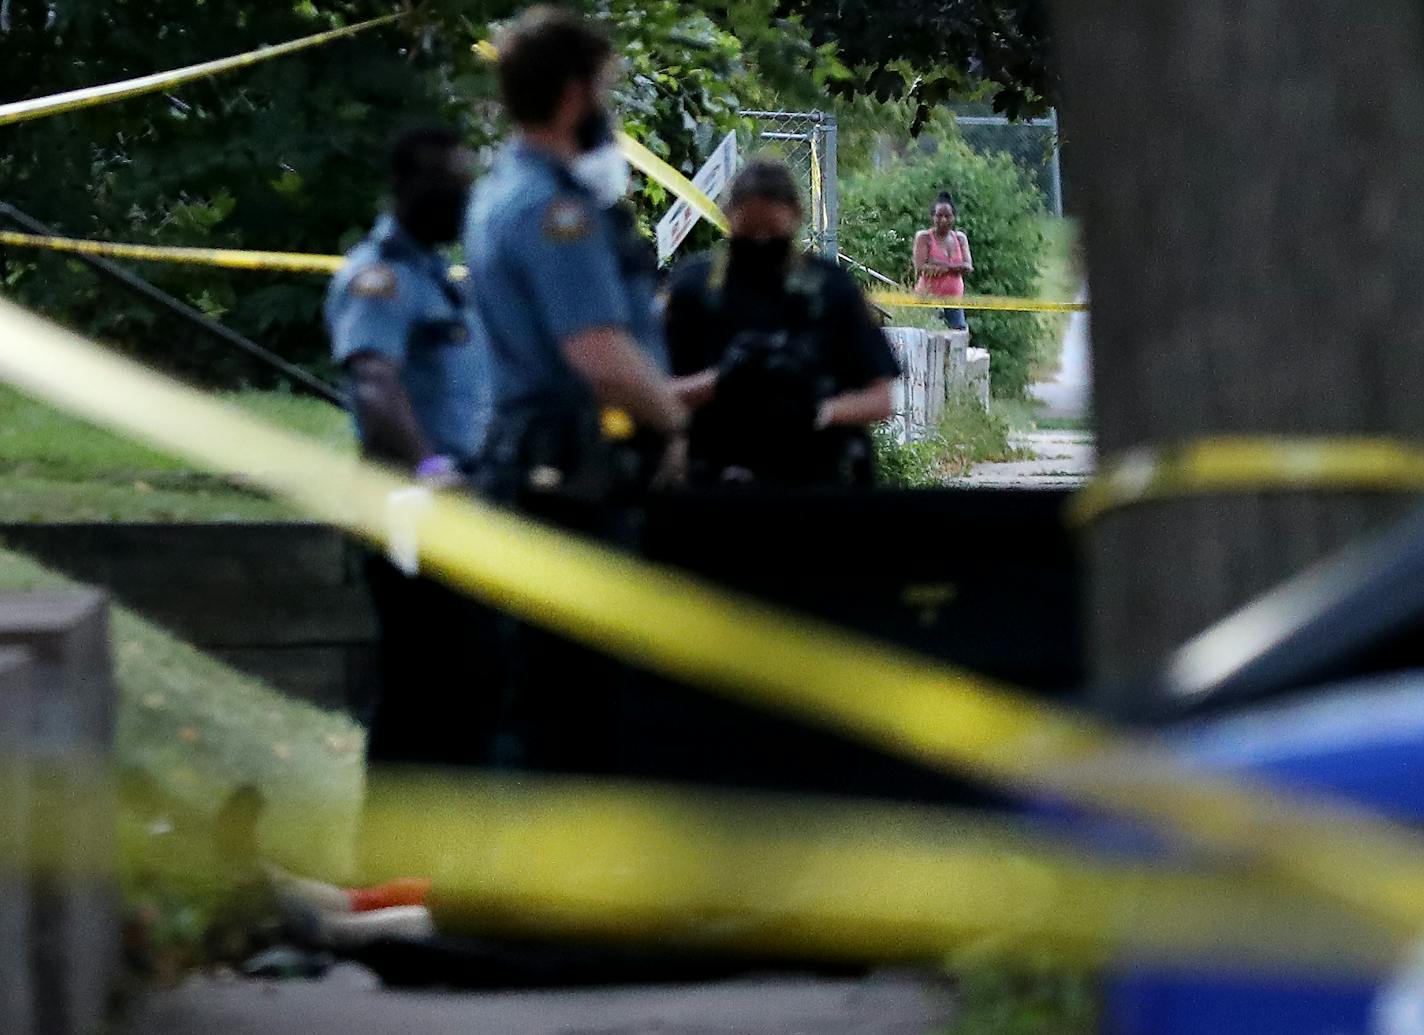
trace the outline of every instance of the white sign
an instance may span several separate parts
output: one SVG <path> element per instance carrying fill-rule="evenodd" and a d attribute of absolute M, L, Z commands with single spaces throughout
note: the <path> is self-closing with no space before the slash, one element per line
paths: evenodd
<path fill-rule="evenodd" d="M 692 179 L 693 184 L 715 202 L 730 182 L 736 170 L 738 157 L 735 133 L 730 131 Z M 666 262 L 686 237 L 701 216 L 695 208 L 679 198 L 657 224 L 656 231 L 659 262 Z"/>

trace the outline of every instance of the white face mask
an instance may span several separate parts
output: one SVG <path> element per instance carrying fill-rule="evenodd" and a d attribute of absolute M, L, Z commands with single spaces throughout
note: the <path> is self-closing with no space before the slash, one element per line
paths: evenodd
<path fill-rule="evenodd" d="M 615 141 L 578 156 L 573 162 L 571 170 L 575 178 L 592 193 L 598 204 L 605 208 L 610 207 L 627 194 L 631 180 L 631 168 Z"/>

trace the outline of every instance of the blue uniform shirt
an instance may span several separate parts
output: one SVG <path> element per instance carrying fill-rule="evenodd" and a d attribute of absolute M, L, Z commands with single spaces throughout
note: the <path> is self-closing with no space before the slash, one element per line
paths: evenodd
<path fill-rule="evenodd" d="M 621 328 L 636 338 L 661 362 L 660 338 L 651 309 L 651 291 L 637 290 L 621 269 L 615 228 L 609 215 L 574 178 L 563 163 L 522 143 L 507 146 L 474 194 L 466 228 L 466 256 L 471 272 L 471 295 L 491 341 L 495 410 L 532 405 L 571 409 L 592 409 L 596 404 L 588 384 L 565 360 L 559 343 L 582 332 L 599 327 Z"/>
<path fill-rule="evenodd" d="M 447 264 L 434 250 L 423 246 L 405 234 L 391 216 L 382 217 L 368 237 L 348 253 L 346 263 L 329 286 L 324 312 L 334 360 L 341 365 L 358 353 L 369 351 L 390 359 L 400 368 L 402 381 L 421 429 L 436 451 L 466 461 L 479 455 L 490 418 L 490 376 L 487 340 L 463 290 L 449 279 Z"/>
<path fill-rule="evenodd" d="M 669 351 L 664 332 L 663 307 L 658 298 L 660 283 L 655 246 L 639 234 L 631 210 L 619 208 L 607 211 L 616 233 L 622 238 L 618 243 L 620 271 L 630 302 L 630 332 L 647 356 L 664 374 L 670 371 Z"/>

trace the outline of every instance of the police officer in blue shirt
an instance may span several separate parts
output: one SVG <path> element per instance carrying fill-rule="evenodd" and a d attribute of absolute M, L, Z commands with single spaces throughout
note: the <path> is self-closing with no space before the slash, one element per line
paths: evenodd
<path fill-rule="evenodd" d="M 612 132 L 611 123 L 604 123 L 597 135 L 603 139 L 590 150 L 579 155 L 570 166 L 573 176 L 605 212 L 611 233 L 620 276 L 628 298 L 630 334 L 657 368 L 666 373 L 670 365 L 657 295 L 662 281 L 655 244 L 639 231 L 635 210 L 626 198 L 631 182 L 631 170 L 627 159 Z M 674 379 L 674 389 L 681 399 L 685 388 Z"/>
<path fill-rule="evenodd" d="M 605 102 L 612 54 L 608 41 L 571 13 L 536 7 L 512 24 L 498 41 L 501 93 L 518 132 L 476 192 L 465 234 L 473 300 L 491 339 L 495 411 L 487 453 L 497 496 L 536 512 L 554 497 L 591 505 L 584 515 L 555 504 L 569 524 L 597 524 L 610 473 L 609 452 L 599 432 L 601 408 L 620 407 L 641 427 L 678 442 L 689 418 L 659 362 L 660 347 L 641 347 L 638 338 L 657 333 L 644 294 L 636 292 L 620 264 L 618 231 L 608 210 L 574 171 L 579 159 L 599 151 L 612 140 Z"/>
<path fill-rule="evenodd" d="M 453 132 L 422 128 L 401 134 L 392 148 L 393 207 L 353 250 L 329 290 L 324 311 L 334 359 L 346 373 L 363 452 L 435 490 L 460 489 L 471 479 L 489 422 L 488 343 L 462 289 L 451 280 L 439 248 L 457 239 L 470 192 L 469 157 Z M 488 756 L 502 700 L 502 689 L 495 680 L 493 619 L 482 608 L 442 585 L 419 577 L 408 558 L 397 563 L 375 554 L 367 561 L 367 575 L 380 629 L 380 691 L 371 720 L 368 755 L 374 762 L 480 762 Z"/>
<path fill-rule="evenodd" d="M 687 411 L 661 365 L 663 354 L 647 290 L 620 259 L 620 231 L 596 182 L 590 190 L 587 160 L 613 143 L 606 99 L 613 64 L 610 43 L 573 13 L 537 7 L 518 18 L 496 42 L 502 99 L 518 131 L 475 193 L 465 231 L 473 301 L 489 334 L 494 378 L 494 412 L 485 458 L 492 496 L 527 513 L 586 534 L 617 539 L 619 482 L 627 473 L 625 452 L 601 433 L 601 410 L 615 407 L 661 443 L 662 477 L 674 479 L 685 456 Z M 515 702 L 529 720 L 527 761 L 537 768 L 600 769 L 596 756 L 609 737 L 612 674 L 587 653 L 524 629 Z"/>

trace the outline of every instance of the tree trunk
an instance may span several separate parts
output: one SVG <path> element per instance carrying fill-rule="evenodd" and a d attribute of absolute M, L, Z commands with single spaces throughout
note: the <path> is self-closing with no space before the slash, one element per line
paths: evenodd
<path fill-rule="evenodd" d="M 1189 440 L 1210 434 L 1326 435 L 1367 432 L 1418 438 L 1424 431 L 1424 289 L 1424 8 L 1415 0 L 1055 0 L 1066 87 L 1066 152 L 1087 241 L 1100 450 L 1105 460 L 1130 447 Z M 1136 692 L 1128 687 L 1173 648 L 1270 586 L 1408 508 L 1405 498 L 1306 493 L 1172 501 L 1120 511 L 1101 519 L 1084 539 L 1092 577 L 1090 612 L 1095 667 L 1107 706 L 1123 711 Z"/>

